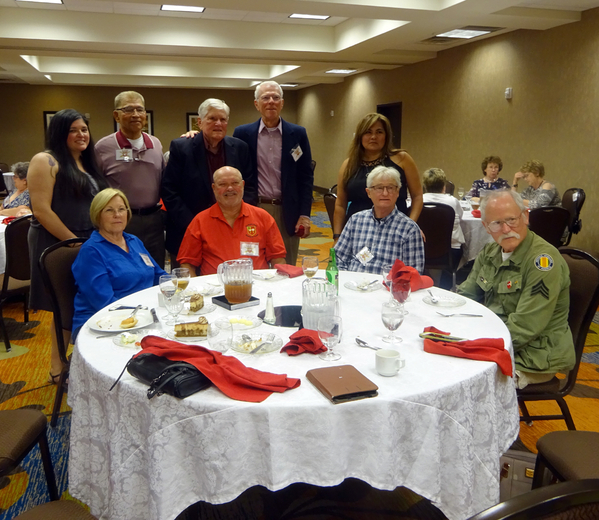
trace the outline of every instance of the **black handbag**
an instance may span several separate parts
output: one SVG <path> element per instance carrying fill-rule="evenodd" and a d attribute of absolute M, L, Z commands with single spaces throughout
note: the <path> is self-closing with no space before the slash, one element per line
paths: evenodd
<path fill-rule="evenodd" d="M 168 394 L 181 399 L 210 386 L 211 381 L 194 366 L 186 362 L 170 360 L 164 357 L 149 353 L 142 353 L 130 360 L 125 367 L 117 380 L 110 389 L 111 391 L 119 380 L 126 369 L 132 376 L 149 385 L 147 396 L 149 400 L 156 395 Z"/>

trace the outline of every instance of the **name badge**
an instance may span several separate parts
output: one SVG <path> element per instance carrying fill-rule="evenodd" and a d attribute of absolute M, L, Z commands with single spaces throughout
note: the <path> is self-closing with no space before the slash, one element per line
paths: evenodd
<path fill-rule="evenodd" d="M 133 161 L 133 157 L 132 150 L 133 149 L 127 148 L 123 149 L 119 149 L 115 151 L 116 160 L 119 161 L 129 162 Z"/>
<path fill-rule="evenodd" d="M 303 154 L 303 152 L 299 144 L 296 147 L 291 150 L 291 155 L 296 163 Z"/>
<path fill-rule="evenodd" d="M 147 254 L 140 253 L 140 256 L 145 264 L 148 266 L 153 268 L 154 266 L 151 260 Z"/>
<path fill-rule="evenodd" d="M 259 256 L 259 243 L 249 242 L 240 242 L 240 252 L 241 256 Z"/>
<path fill-rule="evenodd" d="M 366 265 L 374 258 L 374 255 L 369 251 L 368 247 L 365 246 L 355 255 L 357 259 L 361 262 L 361 264 L 365 266 Z"/>

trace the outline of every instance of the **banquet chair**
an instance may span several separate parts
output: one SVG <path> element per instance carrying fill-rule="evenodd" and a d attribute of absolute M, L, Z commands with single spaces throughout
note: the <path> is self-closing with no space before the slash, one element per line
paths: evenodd
<path fill-rule="evenodd" d="M 452 276 L 452 290 L 455 290 L 457 265 L 454 265 L 452 254 L 451 242 L 454 222 L 455 218 L 455 211 L 451 206 L 444 204 L 427 202 L 423 204 L 422 211 L 418 219 L 418 224 L 426 238 L 425 245 L 425 269 L 439 269 L 451 272 Z"/>
<path fill-rule="evenodd" d="M 2 330 L 6 352 L 11 352 L 10 341 L 2 313 L 2 308 L 7 299 L 16 296 L 22 296 L 24 300 L 24 323 L 29 322 L 29 301 L 30 279 L 29 251 L 27 238 L 31 219 L 31 214 L 16 219 L 9 223 L 5 230 L 6 263 L 0 295 L 0 326 Z"/>
<path fill-rule="evenodd" d="M 445 193 L 453 196 L 455 191 L 455 185 L 452 181 L 448 180 L 446 180 L 445 183 Z"/>
<path fill-rule="evenodd" d="M 45 473 L 50 500 L 58 500 L 59 498 L 46 434 L 47 418 L 41 411 L 33 409 L 19 409 L 15 410 L 0 410 L 0 476 L 3 477 L 8 475 L 19 466 L 22 461 L 36 445 L 39 445 L 43 468 Z"/>
<path fill-rule="evenodd" d="M 549 470 L 552 475 L 561 482 L 588 479 L 599 479 L 599 452 L 596 448 L 599 444 L 599 432 L 585 431 L 553 431 L 538 439 L 537 444 L 538 453 L 533 477 L 532 488 L 535 489 L 543 485 L 545 470 Z"/>
<path fill-rule="evenodd" d="M 336 185 L 334 185 L 323 197 L 324 202 L 327 212 L 332 229 L 333 227 L 333 221 L 336 201 L 337 197 L 336 192 Z"/>
<path fill-rule="evenodd" d="M 71 244 L 80 244 L 86 241 L 86 238 L 72 238 L 52 245 L 43 252 L 39 260 L 43 280 L 50 297 L 57 343 L 60 357 L 63 367 L 57 387 L 50 426 L 55 427 L 64 392 L 67 387 L 70 360 L 67 356 L 67 345 L 64 340 L 63 331 L 71 332 L 74 309 L 74 301 L 76 293 L 76 284 L 71 269 L 73 263 L 79 251 L 79 247 L 70 247 Z"/>
<path fill-rule="evenodd" d="M 554 206 L 548 206 L 534 209 L 529 212 L 529 228 L 555 247 L 560 247 L 563 243 L 564 236 L 570 219 L 570 213 L 562 207 Z"/>
<path fill-rule="evenodd" d="M 568 235 L 563 245 L 569 245 L 572 235 L 580 232 L 582 225 L 580 218 L 580 213 L 585 201 L 586 195 L 583 189 L 571 188 L 564 192 L 562 199 L 562 206 L 570 212 L 570 218 L 568 226 Z"/>
<path fill-rule="evenodd" d="M 599 518 L 599 479 L 584 480 L 568 482 L 548 486 L 519 495 L 479 513 L 468 520 L 587 520 Z"/>
<path fill-rule="evenodd" d="M 588 253 L 581 250 L 570 248 L 563 248 L 559 251 L 567 263 L 570 271 L 570 303 L 568 321 L 572 334 L 575 351 L 575 364 L 565 379 L 561 380 L 556 377 L 545 383 L 533 384 L 517 391 L 518 402 L 522 413 L 520 420 L 529 423 L 535 420 L 564 420 L 569 430 L 576 430 L 570 411 L 564 397 L 572 391 L 575 385 L 586 337 L 599 303 L 599 261 Z M 545 401 L 554 399 L 559 406 L 562 413 L 557 415 L 549 415 L 531 416 L 526 406 L 527 401 Z"/>

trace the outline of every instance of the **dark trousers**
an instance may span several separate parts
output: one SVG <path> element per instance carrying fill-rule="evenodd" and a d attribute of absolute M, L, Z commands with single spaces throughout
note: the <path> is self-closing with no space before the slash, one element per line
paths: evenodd
<path fill-rule="evenodd" d="M 165 257 L 164 222 L 161 209 L 149 215 L 133 215 L 126 228 L 125 231 L 138 237 L 143 243 L 148 252 L 160 267 L 164 269 Z"/>

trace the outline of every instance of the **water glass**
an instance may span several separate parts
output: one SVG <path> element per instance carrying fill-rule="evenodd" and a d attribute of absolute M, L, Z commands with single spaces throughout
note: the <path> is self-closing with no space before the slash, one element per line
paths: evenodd
<path fill-rule="evenodd" d="M 211 349 L 220 352 L 225 352 L 232 346 L 233 336 L 233 331 L 232 324 L 227 320 L 219 320 L 219 321 L 211 323 L 208 328 L 207 336 L 209 345 Z"/>
<path fill-rule="evenodd" d="M 319 353 L 319 358 L 327 361 L 334 361 L 340 359 L 341 355 L 336 352 L 333 352 L 333 348 L 340 342 L 342 335 L 342 319 L 338 316 L 326 316 L 320 318 L 318 321 L 318 333 L 319 337 L 328 350 L 320 354 Z"/>
<path fill-rule="evenodd" d="M 386 302 L 382 304 L 382 311 L 381 315 L 383 323 L 387 329 L 391 331 L 390 334 L 383 337 L 383 341 L 390 343 L 393 348 L 395 342 L 401 342 L 403 341 L 401 337 L 395 335 L 395 331 L 400 327 L 404 320 L 404 313 L 402 308 L 395 302 Z"/>
<path fill-rule="evenodd" d="M 307 278 L 311 278 L 316 275 L 317 271 L 318 271 L 319 265 L 318 257 L 314 256 L 305 256 L 302 260 L 302 265 L 303 271 Z"/>

